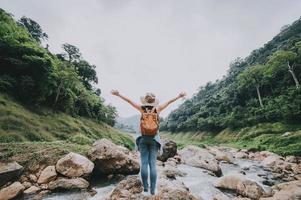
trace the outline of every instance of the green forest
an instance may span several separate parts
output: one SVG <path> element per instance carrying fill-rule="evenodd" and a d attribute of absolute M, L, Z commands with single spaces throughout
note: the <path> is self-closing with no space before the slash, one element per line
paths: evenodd
<path fill-rule="evenodd" d="M 280 33 L 262 47 L 251 52 L 249 56 L 245 58 L 237 58 L 230 63 L 227 73 L 221 79 L 214 82 L 209 82 L 205 85 L 200 87 L 198 91 L 192 98 L 187 100 L 169 115 L 161 125 L 161 130 L 165 130 L 173 132 L 188 131 L 210 131 L 217 132 L 227 128 L 236 129 L 255 125 L 259 123 L 271 123 L 278 122 L 295 125 L 301 124 L 301 90 L 300 86 L 301 76 L 301 21 L 300 19 L 291 24 L 282 28 Z"/>
<path fill-rule="evenodd" d="M 44 32 L 39 24 L 33 20 L 24 16 L 16 22 L 12 15 L 1 9 L 0 16 L 0 92 L 5 93 L 14 97 L 19 101 L 28 106 L 36 108 L 43 106 L 50 108 L 54 111 L 60 111 L 75 116 L 81 116 L 89 118 L 112 125 L 114 125 L 116 114 L 116 109 L 110 105 L 106 105 L 103 98 L 100 96 L 101 90 L 92 86 L 98 83 L 98 78 L 95 70 L 96 66 L 91 64 L 83 58 L 80 51 L 76 46 L 66 43 L 62 45 L 62 53 L 58 54 L 53 54 L 48 50 L 49 46 L 41 44 L 48 39 L 48 35 Z"/>

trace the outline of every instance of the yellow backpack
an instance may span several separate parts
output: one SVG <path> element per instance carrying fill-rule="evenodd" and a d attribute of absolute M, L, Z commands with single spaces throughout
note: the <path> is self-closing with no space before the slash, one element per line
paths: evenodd
<path fill-rule="evenodd" d="M 159 127 L 159 117 L 156 111 L 156 107 L 154 107 L 150 110 L 146 109 L 146 111 L 142 113 L 140 121 L 140 124 L 141 134 L 145 136 L 154 136 L 157 134 Z"/>

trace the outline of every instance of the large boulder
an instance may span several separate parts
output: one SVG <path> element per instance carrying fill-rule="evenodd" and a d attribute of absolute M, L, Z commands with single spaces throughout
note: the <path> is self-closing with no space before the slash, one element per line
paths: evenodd
<path fill-rule="evenodd" d="M 210 154 L 208 150 L 191 145 L 179 151 L 180 157 L 181 155 L 182 162 L 188 165 L 192 166 L 206 169 L 213 172 L 216 176 L 221 176 L 222 174 L 222 172 L 217 160 L 215 158 L 212 154 Z"/>
<path fill-rule="evenodd" d="M 25 189 L 23 185 L 19 182 L 14 182 L 14 183 L 0 190 L 0 200 L 7 200 L 12 199 L 16 197 L 21 194 L 24 190 Z"/>
<path fill-rule="evenodd" d="M 38 185 L 39 184 L 47 183 L 53 180 L 57 177 L 57 173 L 55 167 L 56 166 L 49 166 L 45 168 L 41 173 L 37 181 Z"/>
<path fill-rule="evenodd" d="M 94 163 L 92 162 L 87 158 L 79 154 L 71 152 L 56 162 L 56 171 L 65 176 L 70 177 L 76 177 L 87 176 L 92 172 L 94 167 Z"/>
<path fill-rule="evenodd" d="M 273 190 L 274 194 L 272 197 L 266 198 L 262 198 L 262 200 L 297 200 L 301 199 L 301 180 L 297 180 L 299 181 L 293 181 L 279 184 L 275 186 L 273 186 Z"/>
<path fill-rule="evenodd" d="M 103 174 L 138 174 L 140 170 L 140 166 L 139 161 L 135 156 L 135 155 L 125 148 L 120 146 L 118 146 L 106 139 L 102 139 L 96 141 L 88 153 L 88 157 L 95 163 L 95 169 L 99 172 Z"/>
<path fill-rule="evenodd" d="M 23 168 L 23 167 L 16 162 L 14 162 L 4 163 L 0 162 L 0 187 L 9 181 L 15 180 L 21 175 Z"/>
<path fill-rule="evenodd" d="M 58 178 L 58 179 L 49 183 L 49 188 L 50 190 L 59 189 L 64 189 L 68 190 L 73 189 L 85 189 L 89 187 L 89 182 L 82 178 L 74 178 L 70 179 L 64 178 Z"/>
<path fill-rule="evenodd" d="M 174 142 L 169 140 L 167 141 L 163 141 L 163 148 L 162 146 L 163 150 L 163 154 L 158 156 L 157 159 L 163 162 L 167 161 L 168 158 L 171 158 L 175 156 L 177 152 L 177 144 Z"/>
<path fill-rule="evenodd" d="M 235 191 L 236 193 L 252 199 L 258 199 L 265 193 L 262 187 L 257 183 L 256 182 L 249 179 L 245 176 L 240 174 L 231 174 L 222 177 L 218 179 L 214 185 L 215 187 L 223 189 L 227 189 Z"/>

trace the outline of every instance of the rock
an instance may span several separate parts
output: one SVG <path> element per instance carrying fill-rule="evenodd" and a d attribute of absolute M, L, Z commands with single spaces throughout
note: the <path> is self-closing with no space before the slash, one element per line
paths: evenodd
<path fill-rule="evenodd" d="M 221 193 L 216 195 L 213 197 L 213 200 L 230 200 L 232 199 L 224 194 Z"/>
<path fill-rule="evenodd" d="M 267 157 L 261 162 L 261 164 L 262 166 L 267 167 L 271 167 L 276 164 L 276 162 L 282 161 L 281 158 L 283 158 L 277 155 L 271 155 Z"/>
<path fill-rule="evenodd" d="M 50 190 L 59 189 L 85 189 L 89 187 L 89 181 L 88 183 L 85 179 L 81 178 L 65 179 L 67 178 L 58 178 L 58 179 L 49 183 L 49 188 Z"/>
<path fill-rule="evenodd" d="M 10 181 L 14 181 L 14 180 L 18 179 L 21 174 L 23 170 L 23 167 L 16 162 L 14 162 L 4 163 L 0 162 L 0 187 L 4 185 L 6 183 Z"/>
<path fill-rule="evenodd" d="M 214 186 L 218 188 L 227 189 L 235 191 L 236 193 L 252 199 L 259 199 L 264 193 L 264 191 L 262 187 L 254 181 L 250 180 L 245 176 L 240 174 L 230 174 L 232 175 L 227 175 L 222 177 L 218 179 Z"/>
<path fill-rule="evenodd" d="M 37 178 L 34 174 L 30 174 L 28 177 L 31 182 L 36 183 L 37 182 Z"/>
<path fill-rule="evenodd" d="M 294 164 L 296 165 L 292 165 L 292 169 L 293 173 L 297 175 L 297 174 L 301 174 L 301 164 Z"/>
<path fill-rule="evenodd" d="M 24 191 L 24 194 L 32 194 L 37 192 L 41 190 L 39 187 L 35 186 L 32 186 L 30 187 Z"/>
<path fill-rule="evenodd" d="M 293 156 L 287 156 L 285 159 L 286 162 L 294 163 L 298 163 L 298 161 L 297 157 Z"/>
<path fill-rule="evenodd" d="M 158 193 L 154 196 L 153 197 L 149 196 L 145 196 L 140 193 L 143 191 L 143 187 L 139 177 L 137 176 L 128 176 L 126 179 L 117 184 L 117 185 L 109 195 L 106 199 L 109 200 L 122 200 L 135 199 L 150 200 L 154 199 L 167 200 L 172 200 L 176 199 L 181 200 L 197 200 L 197 198 L 190 194 L 190 193 L 187 187 L 181 182 L 176 180 L 172 181 L 169 181 L 165 179 L 159 179 L 158 182 Z"/>
<path fill-rule="evenodd" d="M 221 176 L 222 174 L 222 172 L 217 160 L 215 159 L 213 155 L 208 152 L 208 150 L 204 149 L 194 146 L 190 145 L 180 151 L 179 153 L 183 162 L 186 164 L 191 166 L 203 168 L 211 171 L 217 176 Z"/>
<path fill-rule="evenodd" d="M 157 159 L 164 162 L 167 161 L 168 158 L 171 158 L 175 156 L 177 152 L 177 146 L 175 142 L 169 140 L 167 141 L 163 141 L 163 154 L 157 157 Z"/>
<path fill-rule="evenodd" d="M 138 174 L 140 170 L 140 166 L 139 161 L 131 152 L 123 147 L 118 146 L 106 139 L 100 139 L 102 140 L 97 140 L 93 145 L 91 149 L 88 154 L 88 157 L 94 162 L 96 170 L 103 174 Z"/>
<path fill-rule="evenodd" d="M 219 161 L 225 161 L 229 163 L 233 163 L 232 164 L 234 163 L 234 158 L 232 154 L 231 153 L 219 151 L 219 152 L 216 153 L 215 159 Z"/>
<path fill-rule="evenodd" d="M 10 185 L 7 187 L 1 189 L 0 192 L 0 200 L 7 200 L 12 199 L 16 197 L 22 193 L 24 189 L 24 186 L 19 182 L 14 182 L 14 183 Z"/>
<path fill-rule="evenodd" d="M 109 196 L 109 197 L 105 198 L 108 200 L 116 200 L 127 199 L 136 194 L 138 194 L 142 192 L 143 190 L 142 182 L 140 181 L 139 177 L 135 176 L 128 176 L 126 179 L 118 183 L 117 185 L 112 191 Z"/>
<path fill-rule="evenodd" d="M 32 184 L 30 182 L 26 181 L 21 184 L 24 186 L 25 190 L 26 189 L 32 186 Z"/>
<path fill-rule="evenodd" d="M 71 152 L 59 160 L 58 161 L 56 164 L 56 170 L 61 174 L 68 177 L 77 177 L 86 176 L 90 175 L 93 170 L 95 164 L 85 157 L 79 154 Z"/>
<path fill-rule="evenodd" d="M 33 200 L 42 200 L 45 195 L 51 192 L 50 190 L 43 190 L 41 191 L 36 195 L 33 197 Z"/>
<path fill-rule="evenodd" d="M 240 159 L 244 159 L 248 158 L 248 154 L 246 152 L 240 151 L 235 154 L 235 158 Z"/>
<path fill-rule="evenodd" d="M 49 166 L 45 168 L 41 173 L 37 182 L 40 184 L 45 183 L 47 183 L 53 180 L 57 177 L 57 172 L 56 174 L 55 166 Z"/>
<path fill-rule="evenodd" d="M 176 179 L 176 175 L 177 176 L 183 177 L 187 175 L 187 173 L 186 172 L 182 172 L 182 171 L 175 167 L 167 166 L 168 167 L 164 167 L 162 170 L 162 175 L 163 175 L 168 178 L 172 179 Z"/>
<path fill-rule="evenodd" d="M 297 200 L 301 199 L 301 181 L 291 181 L 293 182 L 282 183 L 275 186 L 273 186 L 273 189 L 274 193 L 273 197 L 266 198 L 262 198 L 262 200 Z"/>

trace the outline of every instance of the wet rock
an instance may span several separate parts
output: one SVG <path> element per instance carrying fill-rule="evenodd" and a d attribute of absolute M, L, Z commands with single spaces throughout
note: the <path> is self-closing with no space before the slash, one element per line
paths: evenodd
<path fill-rule="evenodd" d="M 282 183 L 272 187 L 273 189 L 274 194 L 272 197 L 266 198 L 262 198 L 262 200 L 297 200 L 301 199 L 301 181 L 291 181 L 293 182 Z"/>
<path fill-rule="evenodd" d="M 41 173 L 37 182 L 40 184 L 45 183 L 47 183 L 53 180 L 57 177 L 57 175 L 56 171 L 55 166 L 49 166 L 45 168 Z"/>
<path fill-rule="evenodd" d="M 227 175 L 222 177 L 218 179 L 214 185 L 215 187 L 219 188 L 232 190 L 236 192 L 236 193 L 252 199 L 259 199 L 264 193 L 264 191 L 262 187 L 257 183 L 256 182 L 249 179 L 245 176 L 240 174 L 233 174 L 231 175 Z"/>
<path fill-rule="evenodd" d="M 96 170 L 103 174 L 138 174 L 140 170 L 140 166 L 139 161 L 130 151 L 123 147 L 118 146 L 106 139 L 102 139 L 95 142 L 92 147 L 88 154 L 88 157 L 94 162 Z"/>
<path fill-rule="evenodd" d="M 33 200 L 42 200 L 45 195 L 51 192 L 50 190 L 44 190 L 42 191 L 41 191 L 36 195 L 33 197 Z"/>
<path fill-rule="evenodd" d="M 23 193 L 24 187 L 20 182 L 14 182 L 14 183 L 10 185 L 7 187 L 1 189 L 0 192 L 0 200 L 7 200 L 12 199 Z"/>
<path fill-rule="evenodd" d="M 23 170 L 23 167 L 16 162 L 14 162 L 4 163 L 0 162 L 0 187 L 2 186 L 9 181 L 13 181 L 17 179 L 18 179 L 21 174 Z"/>
<path fill-rule="evenodd" d="M 157 157 L 157 159 L 163 162 L 167 161 L 168 158 L 171 158 L 175 156 L 177 152 L 177 144 L 174 142 L 170 140 L 166 141 L 163 141 L 163 154 Z"/>
<path fill-rule="evenodd" d="M 73 189 L 85 189 L 89 187 L 89 181 L 88 183 L 85 179 L 81 178 L 65 179 L 67 178 L 58 178 L 58 179 L 49 183 L 49 188 L 50 190 L 59 189 L 64 189 L 68 190 Z"/>
<path fill-rule="evenodd" d="M 79 154 L 71 152 L 59 160 L 58 161 L 56 164 L 56 170 L 61 174 L 68 177 L 75 177 L 88 176 L 92 172 L 95 164 L 85 157 Z"/>
<path fill-rule="evenodd" d="M 33 194 L 41 190 L 39 187 L 35 186 L 32 186 L 30 187 L 24 191 L 24 194 Z"/>
<path fill-rule="evenodd" d="M 190 145 L 183 149 L 179 152 L 180 155 L 183 163 L 184 163 L 191 166 L 202 168 L 212 171 L 216 176 L 221 176 L 222 174 L 222 172 L 217 160 L 215 159 L 213 155 L 208 152 L 208 150 L 204 149 L 194 146 Z"/>

